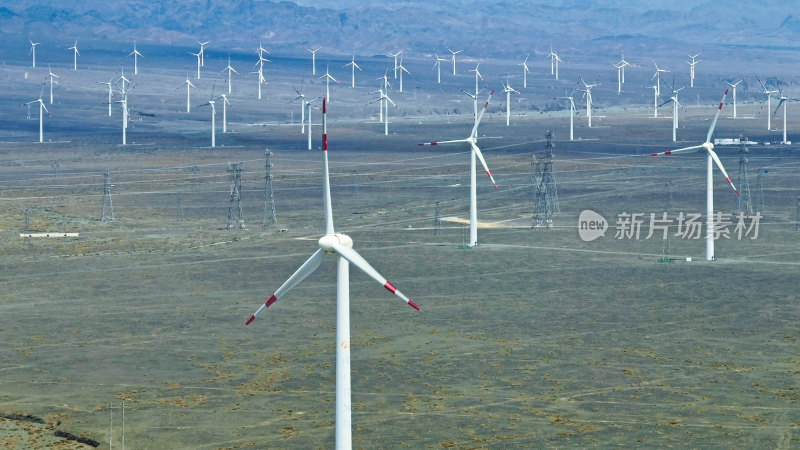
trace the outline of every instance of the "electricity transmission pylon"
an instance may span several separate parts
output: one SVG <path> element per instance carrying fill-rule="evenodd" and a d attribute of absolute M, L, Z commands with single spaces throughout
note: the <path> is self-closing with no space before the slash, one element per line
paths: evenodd
<path fill-rule="evenodd" d="M 745 212 L 748 214 L 753 214 L 753 208 L 749 183 L 747 166 L 749 149 L 745 145 L 746 138 L 740 136 L 740 147 L 739 151 L 740 157 L 737 184 L 741 193 L 737 198 L 737 206 L 735 211 L 736 213 Z"/>
<path fill-rule="evenodd" d="M 100 221 L 102 222 L 113 221 L 115 220 L 111 195 L 111 190 L 112 186 L 110 178 L 110 171 L 106 167 L 104 175 L 104 180 L 103 197 L 101 206 Z"/>
<path fill-rule="evenodd" d="M 272 182 L 273 176 L 271 172 L 273 165 L 271 158 L 273 154 L 269 149 L 265 149 L 265 174 L 264 197 L 264 201 L 262 219 L 262 223 L 265 227 L 271 221 L 274 226 L 278 223 L 276 214 L 276 210 Z"/>
<path fill-rule="evenodd" d="M 230 229 L 237 227 L 241 229 L 245 228 L 242 211 L 241 200 L 241 174 L 242 170 L 241 163 L 229 163 L 228 170 L 230 177 L 231 184 L 228 211 L 227 228 Z"/>
<path fill-rule="evenodd" d="M 534 202 L 534 211 L 532 223 L 532 228 L 546 227 L 548 228 L 552 227 L 552 217 L 554 213 L 560 212 L 557 190 L 553 169 L 553 152 L 552 133 L 549 129 L 546 133 L 546 138 L 545 151 L 535 159 L 534 168 L 534 182 L 536 186 Z"/>

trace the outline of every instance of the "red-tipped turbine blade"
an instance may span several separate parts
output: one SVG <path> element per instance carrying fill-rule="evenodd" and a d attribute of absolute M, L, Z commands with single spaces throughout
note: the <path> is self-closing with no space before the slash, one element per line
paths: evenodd
<path fill-rule="evenodd" d="M 711 149 L 707 149 L 709 154 L 723 174 L 727 181 L 734 190 L 737 196 L 741 196 L 739 192 L 735 187 L 723 166 L 721 162 L 716 153 Z"/>
<path fill-rule="evenodd" d="M 487 174 L 497 190 L 498 187 L 494 179 L 490 171 L 489 170 L 484 158 L 479 148 L 475 143 L 471 143 L 472 150 L 473 150 L 483 166 Z"/>
<path fill-rule="evenodd" d="M 699 145 L 695 146 L 692 146 L 683 148 L 656 153 L 652 153 L 651 156 L 656 156 L 671 155 L 675 153 L 676 153 L 704 148 L 703 145 Z"/>
<path fill-rule="evenodd" d="M 707 143 L 711 142 L 711 139 L 716 126 L 717 121 L 724 103 L 726 97 L 728 93 L 728 89 L 726 89 L 722 98 L 721 102 L 719 103 L 718 110 L 716 113 L 708 132 L 707 137 L 705 142 Z"/>
<path fill-rule="evenodd" d="M 257 317 L 261 315 L 266 308 L 270 306 L 296 286 L 303 280 L 316 270 L 320 265 L 324 251 L 319 249 L 282 285 L 275 292 L 246 322 L 246 325 L 251 324 Z"/>
<path fill-rule="evenodd" d="M 353 249 L 350 247 L 346 247 L 338 244 L 334 244 L 333 247 L 337 254 L 345 259 L 382 285 L 388 290 L 417 310 L 420 309 L 418 305 L 403 294 L 379 273 L 362 257 Z"/>
<path fill-rule="evenodd" d="M 458 140 L 439 141 L 435 142 L 420 143 L 417 145 L 422 146 L 431 146 L 442 145 L 467 142 L 467 140 L 465 139 L 460 139 Z"/>
<path fill-rule="evenodd" d="M 470 136 L 475 138 L 477 135 L 477 130 L 482 118 L 488 107 L 489 102 L 495 90 L 492 90 L 489 95 L 480 112 L 476 120 Z"/>

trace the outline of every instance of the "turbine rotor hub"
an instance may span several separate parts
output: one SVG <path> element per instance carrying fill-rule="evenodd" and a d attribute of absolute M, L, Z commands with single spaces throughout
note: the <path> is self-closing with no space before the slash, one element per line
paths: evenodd
<path fill-rule="evenodd" d="M 343 246 L 348 248 L 352 248 L 353 242 L 351 238 L 347 235 L 340 233 L 326 235 L 320 238 L 318 244 L 320 248 L 326 252 L 331 253 L 335 253 L 334 245 L 338 245 Z"/>

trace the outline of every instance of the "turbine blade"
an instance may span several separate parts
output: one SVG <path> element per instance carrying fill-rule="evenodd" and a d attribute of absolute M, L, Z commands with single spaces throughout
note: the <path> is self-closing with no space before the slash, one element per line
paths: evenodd
<path fill-rule="evenodd" d="M 438 141 L 432 142 L 420 143 L 417 145 L 422 146 L 431 146 L 442 145 L 468 142 L 468 140 L 466 139 L 460 139 L 458 140 Z"/>
<path fill-rule="evenodd" d="M 327 135 L 327 99 L 323 96 L 322 132 L 323 167 L 323 194 L 326 234 L 330 235 L 334 234 L 334 228 L 332 214 L 332 205 L 330 191 L 330 182 L 329 173 Z"/>
<path fill-rule="evenodd" d="M 276 290 L 274 294 L 267 299 L 263 305 L 246 321 L 246 325 L 252 323 L 257 317 L 261 315 L 266 308 L 270 306 L 296 286 L 313 272 L 320 266 L 324 252 L 322 249 L 318 249 L 299 269 Z"/>
<path fill-rule="evenodd" d="M 478 146 L 471 142 L 472 151 L 473 150 L 483 166 L 485 171 L 494 185 L 497 190 L 498 187 L 490 171 L 489 170 L 484 158 Z"/>
<path fill-rule="evenodd" d="M 662 152 L 656 153 L 652 153 L 651 156 L 657 156 L 672 155 L 670 154 L 681 152 L 693 150 L 704 148 L 703 145 L 697 145 L 695 146 L 687 147 L 674 150 L 670 150 Z"/>
<path fill-rule="evenodd" d="M 721 162 L 716 153 L 712 149 L 708 148 L 708 152 L 711 157 L 714 161 L 725 177 L 727 181 L 734 190 L 737 196 L 741 196 L 739 192 L 735 187 L 723 166 Z"/>
<path fill-rule="evenodd" d="M 492 90 L 487 98 L 486 102 L 485 102 L 481 111 L 480 111 L 470 135 L 473 138 L 477 136 L 477 130 L 480 123 L 484 114 L 487 109 L 489 102 L 495 90 Z"/>
<path fill-rule="evenodd" d="M 776 107 L 772 116 L 773 120 L 777 114 L 778 110 L 779 110 L 781 105 L 785 102 L 786 99 L 781 99 Z"/>
<path fill-rule="evenodd" d="M 715 127 L 726 97 L 728 93 L 728 89 L 726 89 L 724 93 L 721 101 L 719 104 L 717 113 L 716 113 L 708 132 L 705 142 L 710 143 Z"/>
<path fill-rule="evenodd" d="M 403 294 L 379 273 L 362 257 L 353 249 L 339 244 L 333 244 L 333 247 L 337 254 L 344 258 L 350 263 L 354 265 L 367 275 L 375 280 L 385 287 L 388 290 L 403 300 L 412 307 L 417 310 L 420 309 L 418 305 Z"/>

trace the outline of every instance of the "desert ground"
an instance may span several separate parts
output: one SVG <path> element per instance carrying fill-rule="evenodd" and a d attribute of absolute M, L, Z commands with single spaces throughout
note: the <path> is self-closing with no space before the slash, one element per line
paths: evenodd
<path fill-rule="evenodd" d="M 560 97 L 574 89 L 578 73 L 566 68 L 556 83 L 542 59 L 523 90 L 517 74 L 510 127 L 505 126 L 505 94 L 495 93 L 480 127 L 479 142 L 499 189 L 478 169 L 479 246 L 462 248 L 469 205 L 469 151 L 461 146 L 419 147 L 419 142 L 465 138 L 472 126 L 472 101 L 458 89 L 475 89 L 467 61 L 438 85 L 427 61 L 418 61 L 400 94 L 392 77 L 389 136 L 384 136 L 374 98 L 387 59 L 373 56 L 352 88 L 344 60 L 329 63 L 341 83 L 332 85 L 328 127 L 334 222 L 371 264 L 422 307 L 416 313 L 363 274 L 351 269 L 353 436 L 357 448 L 653 447 L 793 448 L 800 439 L 797 274 L 800 267 L 798 155 L 793 145 L 781 145 L 781 113 L 767 131 L 765 99 L 756 86 L 739 92 L 738 117 L 733 119 L 729 95 L 714 137 L 750 137 L 748 173 L 754 208 L 761 214 L 757 238 L 722 238 L 716 241 L 716 262 L 704 261 L 704 240 L 654 236 L 646 240 L 647 220 L 638 239 L 615 238 L 615 222 L 620 213 L 705 213 L 705 155 L 698 152 L 653 159 L 651 153 L 702 143 L 725 86 L 710 66 L 694 88 L 682 90 L 678 143 L 671 142 L 672 106 L 663 106 L 654 119 L 649 63 L 630 70 L 623 94 L 616 94 L 616 72 L 588 62 L 584 73 L 604 72 L 603 84 L 593 92 L 597 106 L 590 129 L 576 91 L 575 141 L 569 141 L 569 113 Z M 234 79 L 224 135 L 218 105 L 215 149 L 210 147 L 210 109 L 197 106 L 228 88 L 219 70 L 228 62 L 218 53 L 197 81 L 185 57 L 144 59 L 129 95 L 128 145 L 121 146 L 121 110 L 116 102 L 108 118 L 104 84 L 117 70 L 104 54 L 73 72 L 65 62 L 51 68 L 61 76 L 52 106 L 45 86 L 44 143 L 38 143 L 38 104 L 27 119 L 24 103 L 37 99 L 48 67 L 28 68 L 22 55 L 0 68 L 0 87 L 6 93 L 0 113 L 0 262 L 0 413 L 41 417 L 43 424 L 0 417 L 0 443 L 9 448 L 83 445 L 51 436 L 56 429 L 118 448 L 124 444 L 131 448 L 330 448 L 334 440 L 335 266 L 333 257 L 249 327 L 244 322 L 316 249 L 323 230 L 319 110 L 312 110 L 314 150 L 307 150 L 293 87 L 312 97 L 325 95 L 323 80 L 310 76 L 306 60 L 277 60 L 259 102 L 250 59 L 234 60 L 244 74 Z M 554 131 L 554 164 L 560 208 L 550 229 L 531 229 L 533 156 L 543 151 L 545 130 Z M 244 229 L 227 229 L 231 162 L 241 162 Z M 589 208 L 610 222 L 605 236 L 587 243 L 578 237 L 578 215 Z M 715 167 L 715 210 L 729 214 L 737 209 L 736 195 Z M 277 223 L 264 218 L 265 150 L 270 150 Z M 717 146 L 717 152 L 738 189 L 739 146 Z M 101 221 L 105 169 L 110 173 L 114 221 Z M 488 85 L 497 89 L 504 62 L 486 62 Z M 789 110 L 789 140 L 799 141 L 800 120 Z M 76 237 L 21 237 L 28 232 L 79 233 Z M 197 85 L 186 114 L 186 71 Z M 674 198 L 667 209 L 666 185 L 671 179 Z M 436 202 L 444 220 L 435 235 Z"/>

